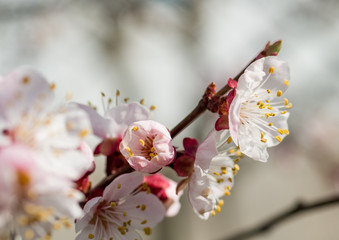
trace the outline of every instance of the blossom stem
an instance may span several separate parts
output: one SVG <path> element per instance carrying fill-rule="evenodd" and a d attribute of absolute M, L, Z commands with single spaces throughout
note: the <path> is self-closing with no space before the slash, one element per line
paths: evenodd
<path fill-rule="evenodd" d="M 320 208 L 336 204 L 339 204 L 339 195 L 336 195 L 323 199 L 315 201 L 316 202 L 307 203 L 300 201 L 295 204 L 284 211 L 256 226 L 247 230 L 240 232 L 229 237 L 225 238 L 225 240 L 237 240 L 248 239 L 257 235 L 268 232 L 270 230 L 274 227 L 282 222 L 287 220 L 301 213 L 306 212 Z"/>

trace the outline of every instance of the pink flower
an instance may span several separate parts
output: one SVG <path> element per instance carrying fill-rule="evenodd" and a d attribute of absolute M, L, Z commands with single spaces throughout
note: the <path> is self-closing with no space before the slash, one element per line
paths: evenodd
<path fill-rule="evenodd" d="M 137 102 L 132 102 L 134 103 L 124 104 L 116 107 L 105 109 L 104 116 L 100 116 L 93 108 L 82 104 L 76 104 L 88 113 L 90 119 L 94 134 L 102 139 L 102 140 L 94 150 L 94 154 L 102 154 L 107 156 L 106 174 L 108 175 L 113 174 L 119 170 L 119 169 L 128 164 L 124 158 L 121 154 L 119 150 L 119 145 L 121 141 L 122 137 L 126 130 L 129 125 L 136 121 L 145 120 L 149 118 L 149 110 Z"/>
<path fill-rule="evenodd" d="M 142 190 L 143 175 L 137 172 L 125 174 L 118 177 L 109 185 L 105 189 L 102 197 L 97 197 L 88 201 L 85 206 L 83 216 L 76 220 L 76 232 L 80 232 L 75 240 L 92 239 L 133 239 L 142 239 L 137 230 L 141 230 L 147 235 L 151 235 L 151 228 L 163 219 L 165 213 L 165 209 L 157 197 L 152 194 L 148 194 Z"/>
<path fill-rule="evenodd" d="M 177 194 L 176 195 L 176 191 L 177 183 L 172 180 L 167 178 L 161 174 L 157 173 L 158 174 L 154 174 L 147 176 L 144 177 L 144 183 L 146 183 L 150 190 L 152 194 L 156 195 L 162 202 L 166 209 L 166 216 L 168 217 L 172 217 L 178 214 L 179 211 L 181 206 L 179 199 L 183 192 L 182 191 Z"/>
<path fill-rule="evenodd" d="M 175 157 L 175 151 L 172 145 L 171 140 L 172 140 L 169 132 L 167 128 L 161 124 L 151 120 L 135 122 L 129 126 L 124 135 L 119 147 L 122 154 L 131 166 L 133 168 L 138 171 L 145 173 L 152 173 L 171 163 Z"/>
<path fill-rule="evenodd" d="M 70 226 L 72 221 L 67 218 L 74 218 L 81 215 L 81 209 L 78 203 L 84 197 L 81 193 L 73 189 L 74 186 L 72 182 L 65 178 L 47 171 L 39 166 L 36 161 L 36 152 L 26 146 L 19 144 L 13 144 L 5 147 L 0 147 L 0 168 L 2 172 L 0 176 L 0 189 L 1 193 L 0 198 L 0 236 L 9 236 L 10 232 L 20 235 L 23 239 L 38 239 L 50 236 L 53 227 L 57 229 L 63 224 Z"/>

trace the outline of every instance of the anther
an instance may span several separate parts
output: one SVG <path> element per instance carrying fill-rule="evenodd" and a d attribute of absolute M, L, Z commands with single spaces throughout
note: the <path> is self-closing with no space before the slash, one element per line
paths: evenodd
<path fill-rule="evenodd" d="M 220 213 L 221 209 L 221 207 L 220 206 L 216 206 L 216 212 Z"/>
<path fill-rule="evenodd" d="M 119 189 L 121 188 L 121 184 L 119 183 L 117 186 L 118 190 Z"/>
<path fill-rule="evenodd" d="M 289 109 L 293 108 L 292 107 L 292 103 L 290 103 L 284 108 Z"/>
<path fill-rule="evenodd" d="M 286 98 L 284 98 L 284 105 L 288 105 L 288 99 Z"/>
<path fill-rule="evenodd" d="M 284 133 L 283 129 L 278 128 L 280 129 L 277 130 L 282 136 Z"/>
<path fill-rule="evenodd" d="M 145 142 L 141 139 L 139 139 L 140 144 L 143 146 L 145 146 Z"/>
<path fill-rule="evenodd" d="M 285 79 L 287 80 L 284 80 L 284 83 L 287 87 L 289 84 L 289 80 Z"/>
<path fill-rule="evenodd" d="M 276 140 L 278 140 L 280 143 L 282 140 L 280 136 L 276 136 L 276 138 L 275 136 Z"/>
<path fill-rule="evenodd" d="M 149 227 L 147 227 L 143 229 L 145 234 L 147 235 L 151 235 L 151 228 Z"/>
<path fill-rule="evenodd" d="M 271 91 L 270 89 L 269 89 L 267 89 L 267 93 L 269 93 L 270 95 Z"/>
<path fill-rule="evenodd" d="M 280 112 L 282 114 L 286 114 L 288 112 L 285 110 Z"/>
<path fill-rule="evenodd" d="M 229 145 L 232 141 L 232 137 L 230 137 L 232 136 L 228 137 L 227 142 Z"/>
<path fill-rule="evenodd" d="M 216 213 L 213 209 L 211 212 L 211 216 L 215 216 L 216 214 Z"/>
<path fill-rule="evenodd" d="M 94 235 L 90 233 L 88 236 L 89 239 L 94 239 Z"/>
<path fill-rule="evenodd" d="M 272 74 L 273 74 L 275 69 L 274 68 L 273 66 L 269 68 L 269 73 Z"/>
<path fill-rule="evenodd" d="M 264 132 L 261 132 L 261 138 L 264 138 Z"/>
<path fill-rule="evenodd" d="M 278 90 L 277 93 L 277 97 L 280 97 L 282 95 L 282 91 L 280 90 Z"/>
<path fill-rule="evenodd" d="M 120 91 L 118 90 L 116 90 L 116 96 L 120 96 Z"/>
<path fill-rule="evenodd" d="M 139 128 L 136 126 L 135 125 L 132 129 L 133 131 L 137 131 Z"/>
<path fill-rule="evenodd" d="M 268 122 L 268 126 L 272 126 L 274 124 L 270 122 L 269 124 Z"/>
<path fill-rule="evenodd" d="M 50 86 L 50 90 L 54 90 L 56 88 L 56 84 L 55 83 L 51 83 Z"/>
<path fill-rule="evenodd" d="M 144 101 L 146 100 L 142 99 L 140 101 L 141 106 L 142 105 L 144 105 Z"/>
<path fill-rule="evenodd" d="M 156 107 L 155 105 L 151 105 L 150 108 L 151 111 L 153 111 L 157 108 Z"/>

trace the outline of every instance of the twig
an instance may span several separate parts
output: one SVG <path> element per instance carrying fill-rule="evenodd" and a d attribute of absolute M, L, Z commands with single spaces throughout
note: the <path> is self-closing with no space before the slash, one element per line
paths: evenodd
<path fill-rule="evenodd" d="M 284 211 L 269 219 L 253 228 L 240 232 L 232 236 L 224 239 L 227 240 L 238 240 L 247 239 L 255 236 L 261 234 L 266 233 L 280 223 L 301 213 L 306 212 L 317 209 L 322 207 L 329 206 L 335 204 L 339 204 L 339 195 L 335 195 L 328 198 L 316 201 L 312 203 L 306 203 L 301 201 Z"/>
<path fill-rule="evenodd" d="M 177 136 L 177 135 L 189 125 L 196 119 L 204 112 L 208 109 L 207 108 L 205 104 L 204 104 L 202 100 L 200 100 L 197 106 L 193 109 L 191 113 L 189 114 L 178 124 L 170 131 L 172 139 L 173 138 Z M 226 84 L 225 86 L 216 93 L 216 96 L 221 96 L 227 93 L 231 88 Z M 256 58 L 254 58 L 237 76 L 233 78 L 233 79 L 237 81 L 242 74 L 243 74 L 245 70 L 250 64 L 256 60 Z"/>

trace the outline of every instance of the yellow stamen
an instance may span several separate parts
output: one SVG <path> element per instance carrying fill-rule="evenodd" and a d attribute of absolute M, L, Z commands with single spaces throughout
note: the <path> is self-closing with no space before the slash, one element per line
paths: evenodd
<path fill-rule="evenodd" d="M 111 202 L 110 205 L 111 207 L 115 207 L 116 205 L 116 203 L 115 202 Z"/>
<path fill-rule="evenodd" d="M 280 90 L 278 90 L 277 93 L 277 97 L 280 97 L 282 95 L 282 91 Z"/>
<path fill-rule="evenodd" d="M 156 107 L 155 105 L 151 105 L 150 108 L 151 111 L 153 111 L 157 108 Z"/>
<path fill-rule="evenodd" d="M 268 123 L 268 126 L 272 126 L 274 124 L 272 123 Z"/>
<path fill-rule="evenodd" d="M 286 98 L 284 98 L 284 105 L 288 105 L 288 99 Z"/>
<path fill-rule="evenodd" d="M 280 129 L 277 130 L 282 136 L 284 133 L 283 129 L 278 128 Z"/>
<path fill-rule="evenodd" d="M 232 141 L 232 137 L 230 137 L 232 136 L 228 137 L 227 142 L 229 145 Z"/>
<path fill-rule="evenodd" d="M 240 166 L 237 164 L 235 164 L 234 167 L 235 170 L 239 171 L 240 170 Z"/>
<path fill-rule="evenodd" d="M 289 131 L 286 129 L 283 130 L 286 135 L 289 135 Z"/>
<path fill-rule="evenodd" d="M 290 103 L 284 108 L 289 109 L 293 108 L 292 107 L 292 103 Z"/>
<path fill-rule="evenodd" d="M 116 90 L 116 96 L 120 96 L 120 91 L 118 90 Z"/>
<path fill-rule="evenodd" d="M 264 132 L 261 132 L 261 138 L 264 138 Z"/>
<path fill-rule="evenodd" d="M 284 80 L 284 83 L 287 87 L 289 84 L 289 80 L 285 79 L 287 80 Z"/>
<path fill-rule="evenodd" d="M 81 138 L 82 138 L 86 137 L 89 133 L 89 130 L 87 129 L 83 129 L 85 130 L 82 130 L 79 134 Z"/>
<path fill-rule="evenodd" d="M 27 76 L 25 76 L 22 80 L 23 85 L 24 84 L 28 84 L 30 82 L 30 78 Z"/>
<path fill-rule="evenodd" d="M 141 139 L 139 139 L 140 144 L 143 146 L 145 146 L 145 142 Z"/>
<path fill-rule="evenodd" d="M 140 102 L 141 105 L 144 105 L 144 99 L 141 99 Z"/>
<path fill-rule="evenodd" d="M 213 209 L 211 212 L 211 216 L 215 216 L 216 214 L 216 213 Z"/>
<path fill-rule="evenodd" d="M 88 236 L 89 239 L 94 239 L 94 235 L 90 233 Z"/>
<path fill-rule="evenodd" d="M 216 212 L 220 213 L 221 209 L 221 207 L 220 206 L 216 206 Z"/>
<path fill-rule="evenodd" d="M 121 184 L 119 183 L 117 186 L 118 190 L 119 189 L 121 188 Z"/>
<path fill-rule="evenodd" d="M 219 206 L 223 206 L 224 204 L 224 200 L 219 200 Z"/>
<path fill-rule="evenodd" d="M 135 125 L 132 129 L 133 131 L 137 131 L 139 128 L 136 126 Z"/>
<path fill-rule="evenodd" d="M 271 91 L 270 89 L 269 89 L 267 89 L 267 93 L 269 93 L 270 95 Z"/>
<path fill-rule="evenodd" d="M 280 143 L 282 140 L 280 136 L 276 136 L 276 138 L 275 136 L 276 140 L 278 140 Z"/>
<path fill-rule="evenodd" d="M 262 137 L 261 142 L 266 143 L 267 141 L 267 139 L 263 138 Z"/>
<path fill-rule="evenodd" d="M 152 232 L 150 227 L 146 227 L 145 229 L 144 227 L 144 233 L 147 235 L 151 235 L 151 231 Z"/>
<path fill-rule="evenodd" d="M 273 66 L 269 68 L 269 73 L 272 74 L 273 74 L 275 69 L 274 68 Z"/>
<path fill-rule="evenodd" d="M 141 209 L 143 212 L 146 208 L 146 205 L 144 204 L 142 204 Z"/>
<path fill-rule="evenodd" d="M 288 112 L 285 110 L 280 112 L 282 113 L 280 114 L 286 114 Z"/>
<path fill-rule="evenodd" d="M 51 83 L 50 86 L 50 90 L 54 90 L 56 88 L 56 84 L 55 83 Z"/>

